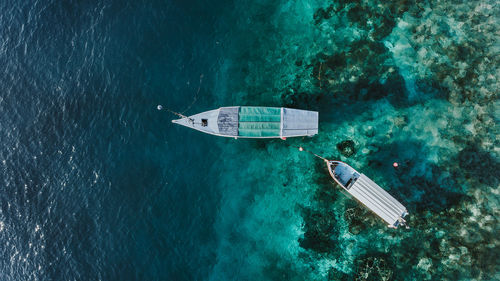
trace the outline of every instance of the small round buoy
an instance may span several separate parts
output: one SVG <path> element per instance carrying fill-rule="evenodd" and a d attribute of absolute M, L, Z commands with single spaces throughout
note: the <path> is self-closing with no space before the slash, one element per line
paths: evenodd
<path fill-rule="evenodd" d="M 158 105 L 157 108 L 157 110 L 162 110 L 163 106 L 162 108 L 162 105 Z"/>
<path fill-rule="evenodd" d="M 303 148 L 301 147 L 299 147 L 299 151 L 303 151 Z"/>
<path fill-rule="evenodd" d="M 399 166 L 400 165 L 396 162 L 394 162 L 393 165 L 394 168 L 398 168 Z"/>

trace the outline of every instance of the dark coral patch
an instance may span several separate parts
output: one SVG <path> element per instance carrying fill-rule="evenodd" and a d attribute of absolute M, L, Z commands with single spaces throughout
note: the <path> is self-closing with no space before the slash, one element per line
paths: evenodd
<path fill-rule="evenodd" d="M 360 258 L 356 262 L 357 264 L 355 280 L 392 280 L 393 276 L 393 265 L 388 255 L 384 253 L 376 253 L 372 255 L 366 255 Z"/>
<path fill-rule="evenodd" d="M 338 236 L 338 230 L 336 230 L 336 220 L 333 213 L 326 211 L 319 211 L 308 209 L 304 209 L 305 232 L 303 238 L 299 239 L 299 245 L 303 248 L 312 250 L 321 253 L 326 253 L 331 252 L 337 249 L 338 245 L 337 241 L 334 238 Z"/>
<path fill-rule="evenodd" d="M 348 222 L 349 226 L 349 232 L 356 235 L 361 233 L 361 232 L 376 226 L 381 226 L 382 224 L 378 217 L 377 217 L 366 208 L 358 204 L 355 200 L 350 200 L 352 201 L 347 201 L 344 212 L 344 219 Z"/>
<path fill-rule="evenodd" d="M 481 150 L 478 146 L 474 145 L 468 145 L 466 148 L 459 152 L 458 156 L 458 160 L 459 166 L 462 170 L 465 175 L 469 178 L 473 178 L 479 182 L 491 186 L 497 186 L 499 181 L 498 172 L 500 169 L 500 164 L 497 159 L 493 158 L 490 154 L 486 152 Z"/>
<path fill-rule="evenodd" d="M 356 152 L 355 145 L 353 141 L 351 140 L 346 140 L 336 144 L 337 148 L 341 154 L 347 157 L 349 157 L 355 154 Z"/>
<path fill-rule="evenodd" d="M 333 6 L 330 6 L 325 9 L 324 8 L 320 8 L 317 10 L 316 11 L 313 16 L 316 25 L 320 23 L 324 20 L 330 19 L 333 15 L 335 11 Z"/>

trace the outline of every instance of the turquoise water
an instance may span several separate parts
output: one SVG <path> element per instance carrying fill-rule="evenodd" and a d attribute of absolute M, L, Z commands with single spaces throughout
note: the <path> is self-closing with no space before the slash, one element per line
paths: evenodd
<path fill-rule="evenodd" d="M 87 2 L 9 1 L 0 4 L 0 60 L 3 70 L 0 79 L 0 138 L 3 145 L 0 151 L 0 280 L 499 280 L 499 165 L 498 142 L 499 5 L 493 1 L 425 1 L 234 1 L 193 1 L 101 1 Z M 213 137 L 169 123 L 175 116 L 156 110 L 156 105 L 189 114 L 230 105 L 289 107 L 320 111 L 320 132 L 316 137 L 281 140 L 239 140 Z M 323 162 L 286 144 L 304 147 L 330 159 L 342 159 L 377 182 L 408 207 L 410 229 L 388 230 L 383 222 L 343 193 L 332 181 Z M 401 165 L 397 170 L 391 166 L 396 160 Z"/>
<path fill-rule="evenodd" d="M 262 141 L 228 140 L 223 146 L 225 159 L 220 184 L 224 190 L 219 214 L 215 224 L 219 241 L 218 258 L 210 280 L 472 280 L 491 280 L 499 278 L 498 203 L 498 106 L 498 46 L 493 31 L 498 25 L 498 4 L 481 2 L 426 3 L 367 1 L 280 1 L 251 4 L 249 0 L 238 13 L 238 23 L 230 48 L 231 59 L 222 70 L 233 78 L 219 87 L 232 94 L 225 97 L 226 104 L 261 104 L 302 108 L 320 111 L 320 134 L 310 139 L 288 139 L 286 143 L 303 146 L 330 159 L 339 159 L 347 162 L 382 185 L 408 208 L 411 230 L 388 230 L 380 220 L 358 205 L 333 184 L 323 163 L 307 154 L 285 146 L 280 140 Z M 346 140 L 353 140 L 355 154 L 345 158 L 336 146 Z M 391 164 L 397 161 L 401 166 L 396 171 Z"/>

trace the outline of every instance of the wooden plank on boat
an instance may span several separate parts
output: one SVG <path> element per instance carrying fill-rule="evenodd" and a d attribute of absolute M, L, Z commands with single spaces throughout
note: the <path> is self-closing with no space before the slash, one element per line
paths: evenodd
<path fill-rule="evenodd" d="M 217 123 L 219 131 L 219 134 L 223 135 L 232 136 L 238 136 L 238 117 L 239 107 L 223 107 L 219 109 L 219 114 L 217 119 Z"/>
<path fill-rule="evenodd" d="M 393 226 L 398 226 L 397 222 L 407 214 L 407 209 L 387 192 L 365 175 L 361 174 L 355 182 L 347 191 L 354 197 L 380 217 L 390 225 Z"/>
<path fill-rule="evenodd" d="M 300 136 L 306 135 L 310 136 L 318 133 L 318 112 L 286 108 L 283 108 L 282 113 L 281 136 L 285 137 Z"/>

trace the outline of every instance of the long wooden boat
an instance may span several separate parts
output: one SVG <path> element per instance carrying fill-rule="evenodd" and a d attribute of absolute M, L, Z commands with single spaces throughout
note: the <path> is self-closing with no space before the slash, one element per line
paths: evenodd
<path fill-rule="evenodd" d="M 188 127 L 209 134 L 226 137 L 245 138 L 281 138 L 305 136 L 312 136 L 318 133 L 318 112 L 288 108 L 266 107 L 233 106 L 231 107 L 223 107 L 213 110 L 204 112 L 172 121 L 174 123 Z"/>
<path fill-rule="evenodd" d="M 365 175 L 360 173 L 347 164 L 341 161 L 334 161 L 326 160 L 330 174 L 335 181 L 350 194 L 378 216 L 388 223 L 388 227 L 395 228 L 399 226 L 404 226 L 408 227 L 404 218 L 408 213 L 405 207 L 387 192 Z"/>

